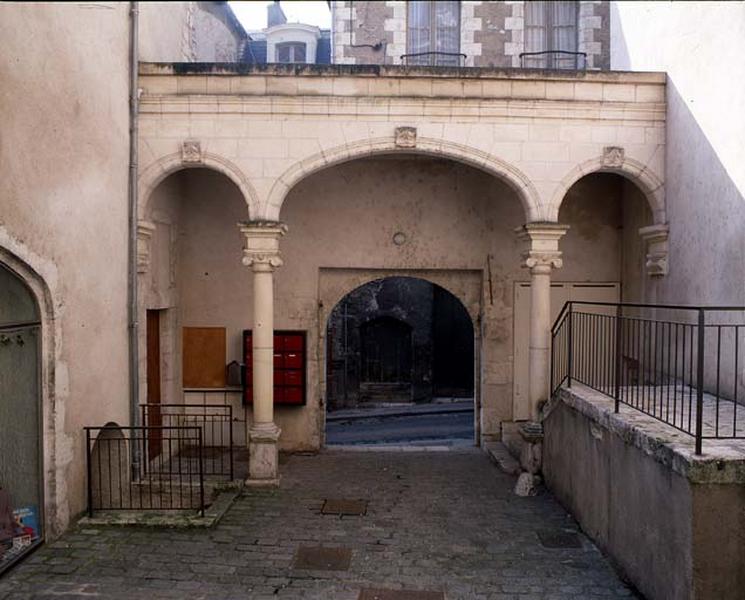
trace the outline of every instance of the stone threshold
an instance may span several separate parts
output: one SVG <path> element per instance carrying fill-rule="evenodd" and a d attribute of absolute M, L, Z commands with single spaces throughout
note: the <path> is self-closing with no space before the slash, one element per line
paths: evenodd
<path fill-rule="evenodd" d="M 695 455 L 695 441 L 693 437 L 630 407 L 622 404 L 618 414 L 614 412 L 615 404 L 614 399 L 574 381 L 571 388 L 562 387 L 544 409 L 544 420 L 559 403 L 563 403 L 590 419 L 593 424 L 618 436 L 647 455 L 693 483 L 700 484 L 745 484 L 745 439 L 703 440 L 703 455 Z"/>
<path fill-rule="evenodd" d="M 211 528 L 217 525 L 227 512 L 237 498 L 241 495 L 243 488 L 242 482 L 233 482 L 222 486 L 215 500 L 204 510 L 204 516 L 188 511 L 159 512 L 155 510 L 149 511 L 102 511 L 93 517 L 85 516 L 79 519 L 78 526 L 128 526 L 166 528 Z"/>

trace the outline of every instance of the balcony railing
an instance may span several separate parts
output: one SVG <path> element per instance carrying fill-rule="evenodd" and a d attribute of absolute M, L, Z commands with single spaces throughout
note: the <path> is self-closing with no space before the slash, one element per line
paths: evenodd
<path fill-rule="evenodd" d="M 742 349 L 745 342 L 745 307 L 700 307 L 623 303 L 616 303 L 566 302 L 552 329 L 551 384 L 552 396 L 565 384 L 569 388 L 575 381 L 614 399 L 616 413 L 622 404 L 642 412 L 695 438 L 695 452 L 701 455 L 703 439 L 745 439 L 745 406 L 741 405 L 743 368 Z"/>
<path fill-rule="evenodd" d="M 532 52 L 524 52 L 519 54 L 521 68 L 553 69 L 566 70 L 586 70 L 587 54 L 584 52 L 578 52 L 555 50 Z"/>
<path fill-rule="evenodd" d="M 437 51 L 404 54 L 400 56 L 402 64 L 409 66 L 436 66 L 459 67 L 465 66 L 465 61 L 468 55 L 461 53 L 457 53 Z"/>

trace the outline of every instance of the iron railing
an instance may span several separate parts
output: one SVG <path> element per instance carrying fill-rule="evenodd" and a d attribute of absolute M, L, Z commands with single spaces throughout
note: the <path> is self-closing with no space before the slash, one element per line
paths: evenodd
<path fill-rule="evenodd" d="M 570 301 L 565 304 L 552 328 L 551 385 L 552 396 L 563 385 L 570 387 L 575 381 L 615 399 L 615 412 L 624 404 L 695 437 L 695 452 L 701 455 L 703 439 L 745 438 L 745 406 L 741 406 L 743 367 L 741 349 L 745 343 L 745 307 L 701 307 L 624 303 L 601 303 Z"/>
<path fill-rule="evenodd" d="M 557 69 L 562 70 L 582 70 L 586 69 L 587 55 L 585 52 L 580 52 L 557 50 L 547 50 L 549 51 L 527 52 L 523 52 L 519 54 L 521 68 Z"/>
<path fill-rule="evenodd" d="M 439 51 L 424 52 L 404 54 L 400 56 L 402 64 L 409 66 L 439 66 L 460 67 L 464 66 L 467 55 L 462 53 L 447 52 Z"/>
<path fill-rule="evenodd" d="M 186 427 L 199 427 L 201 431 L 202 444 L 200 452 L 205 476 L 226 476 L 229 480 L 233 480 L 234 468 L 233 418 L 232 406 L 228 404 L 217 405 L 201 404 L 167 404 L 151 403 L 141 405 L 141 421 L 145 426 Z M 181 454 L 185 457 L 191 452 L 197 452 L 196 448 L 182 450 Z M 147 470 L 147 460 L 142 467 Z M 158 443 L 154 440 L 151 445 Z"/>
<path fill-rule="evenodd" d="M 96 511 L 197 510 L 204 516 L 205 498 L 202 427 L 197 426 L 121 427 L 120 426 L 85 427 L 87 482 L 87 502 L 88 514 L 92 517 Z M 131 461 L 133 447 L 138 448 L 143 458 L 143 466 L 141 470 L 134 467 Z"/>

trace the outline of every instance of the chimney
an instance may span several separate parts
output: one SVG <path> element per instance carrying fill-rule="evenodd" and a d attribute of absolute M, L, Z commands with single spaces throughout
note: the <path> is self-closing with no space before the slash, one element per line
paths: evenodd
<path fill-rule="evenodd" d="M 284 24 L 288 21 L 280 5 L 279 0 L 276 0 L 267 6 L 267 28 L 272 27 L 276 25 Z"/>

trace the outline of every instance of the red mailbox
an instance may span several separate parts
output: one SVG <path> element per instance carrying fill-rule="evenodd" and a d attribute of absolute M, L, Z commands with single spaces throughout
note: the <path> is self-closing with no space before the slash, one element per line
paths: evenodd
<path fill-rule="evenodd" d="M 274 403 L 278 405 L 304 405 L 306 401 L 306 333 L 302 331 L 274 331 Z M 252 332 L 244 329 L 243 336 L 244 359 L 245 365 L 244 404 L 252 404 L 253 398 Z"/>

